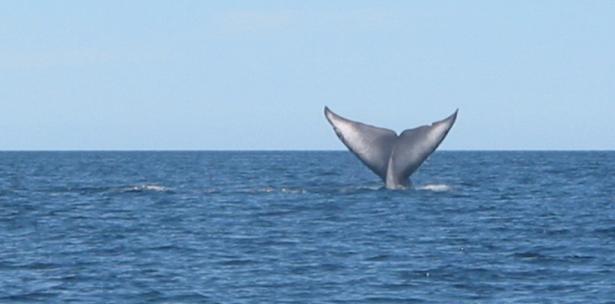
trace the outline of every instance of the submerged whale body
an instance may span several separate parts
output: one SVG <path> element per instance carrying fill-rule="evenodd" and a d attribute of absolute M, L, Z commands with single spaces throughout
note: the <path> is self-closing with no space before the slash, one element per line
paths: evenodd
<path fill-rule="evenodd" d="M 409 176 L 418 169 L 418 168 L 439 145 L 446 136 L 456 120 L 458 109 L 449 117 L 431 124 L 405 130 L 398 136 L 394 131 L 365 124 L 347 119 L 336 114 L 325 106 L 324 112 L 327 119 L 333 127 L 336 134 L 349 150 L 353 153 L 370 169 L 384 181 L 387 189 L 407 189 L 410 185 Z"/>

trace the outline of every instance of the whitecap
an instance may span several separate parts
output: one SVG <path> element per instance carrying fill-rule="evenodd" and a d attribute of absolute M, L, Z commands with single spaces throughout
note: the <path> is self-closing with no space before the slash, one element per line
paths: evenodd
<path fill-rule="evenodd" d="M 417 186 L 416 188 L 417 190 L 421 190 L 437 192 L 447 192 L 452 190 L 452 187 L 448 185 L 444 184 L 427 184 L 425 185 Z"/>
<path fill-rule="evenodd" d="M 275 189 L 271 187 L 267 187 L 259 189 L 260 190 L 256 192 L 261 192 L 270 193 L 275 191 Z"/>
<path fill-rule="evenodd" d="M 285 193 L 289 193 L 300 194 L 306 193 L 306 191 L 305 189 L 297 188 L 282 188 L 281 191 Z"/>
<path fill-rule="evenodd" d="M 142 185 L 137 185 L 129 187 L 124 189 L 124 191 L 131 192 L 144 192 L 148 191 L 157 192 L 166 192 L 170 191 L 170 189 L 166 187 L 160 185 L 154 184 L 140 184 Z"/>

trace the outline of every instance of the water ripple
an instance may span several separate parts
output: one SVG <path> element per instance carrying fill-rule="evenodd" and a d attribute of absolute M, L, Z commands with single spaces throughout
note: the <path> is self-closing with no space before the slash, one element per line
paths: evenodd
<path fill-rule="evenodd" d="M 0 302 L 17 303 L 99 302 L 108 303 L 490 303 L 608 303 L 612 298 L 615 275 L 615 175 L 615 152 L 438 152 L 413 176 L 414 188 L 406 191 L 387 191 L 379 180 L 348 152 L 99 152 L 0 153 Z"/>

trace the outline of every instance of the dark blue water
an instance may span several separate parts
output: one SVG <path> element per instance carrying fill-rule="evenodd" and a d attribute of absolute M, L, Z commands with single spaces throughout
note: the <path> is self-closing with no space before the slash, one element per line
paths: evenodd
<path fill-rule="evenodd" d="M 615 298 L 615 152 L 436 152 L 413 177 L 415 189 L 407 191 L 382 190 L 380 181 L 348 152 L 4 152 L 0 154 L 0 302 L 182 303 L 607 303 Z"/>

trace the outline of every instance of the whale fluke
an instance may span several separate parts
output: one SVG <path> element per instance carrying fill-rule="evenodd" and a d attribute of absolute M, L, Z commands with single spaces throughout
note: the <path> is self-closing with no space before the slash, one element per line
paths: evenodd
<path fill-rule="evenodd" d="M 397 135 L 394 131 L 365 124 L 347 119 L 332 112 L 329 108 L 325 107 L 324 111 L 327 119 L 334 129 L 336 134 L 347 147 L 352 152 L 369 168 L 385 182 L 386 188 L 391 189 L 407 188 L 410 184 L 409 177 L 428 157 L 436 149 L 446 136 L 456 120 L 458 110 L 448 117 L 439 121 L 412 129 L 408 129 Z"/>

